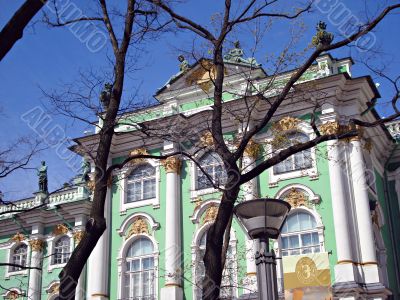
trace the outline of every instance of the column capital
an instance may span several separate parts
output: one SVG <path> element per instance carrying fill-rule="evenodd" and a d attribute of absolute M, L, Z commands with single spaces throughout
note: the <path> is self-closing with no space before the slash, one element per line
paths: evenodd
<path fill-rule="evenodd" d="M 180 173 L 181 165 L 182 164 L 180 159 L 174 156 L 171 156 L 161 161 L 161 162 L 165 169 L 166 173 L 175 173 L 179 174 Z"/>
<path fill-rule="evenodd" d="M 43 240 L 39 239 L 33 239 L 35 240 L 30 240 L 29 243 L 32 249 L 32 251 L 42 252 L 41 251 L 43 250 L 45 243 Z"/>
<path fill-rule="evenodd" d="M 77 230 L 79 231 L 75 231 L 73 234 L 73 237 L 76 244 L 79 244 L 83 237 L 84 233 L 84 231 L 82 230 Z"/>
<path fill-rule="evenodd" d="M 260 152 L 261 148 L 260 144 L 257 143 L 252 140 L 250 140 L 247 145 L 244 151 L 245 155 L 253 159 L 257 159 L 258 156 Z"/>

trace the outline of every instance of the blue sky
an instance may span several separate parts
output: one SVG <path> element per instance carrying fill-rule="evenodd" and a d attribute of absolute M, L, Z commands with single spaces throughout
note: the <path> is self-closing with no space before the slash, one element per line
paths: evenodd
<path fill-rule="evenodd" d="M 38 22 L 34 28 L 28 28 L 23 37 L 0 63 L 0 105 L 3 109 L 3 115 L 0 115 L 0 132 L 1 146 L 5 146 L 14 139 L 20 136 L 33 136 L 37 134 L 21 121 L 22 115 L 36 106 L 44 108 L 48 105 L 40 89 L 59 89 L 65 83 L 74 82 L 79 72 L 94 68 L 106 67 L 110 49 L 106 47 L 94 54 L 67 28 L 50 29 Z M 140 71 L 128 74 L 125 88 L 127 94 L 138 87 L 141 98 L 150 99 L 154 92 L 166 82 L 169 77 L 178 71 L 177 57 L 181 48 L 189 49 L 192 44 L 192 37 L 186 33 L 169 33 L 146 44 L 140 61 L 143 67 Z M 398 38 L 399 18 L 392 15 L 375 30 L 376 43 L 384 54 L 376 55 L 373 62 L 385 61 L 389 67 L 387 74 L 393 74 L 400 69 L 400 58 L 396 50 L 399 45 Z M 29 196 L 37 189 L 37 179 L 34 170 L 16 172 L 0 182 L 0 189 L 9 200 Z M 54 149 L 48 149 L 36 158 L 31 165 L 38 166 L 41 160 L 47 160 L 50 190 L 55 189 L 71 178 L 75 174 L 56 153 Z M 287 40 L 289 24 L 277 21 L 271 28 L 255 54 L 257 61 L 264 64 L 267 53 L 279 54 L 281 47 Z M 299 40 L 298 48 L 305 47 L 314 33 L 317 21 L 322 20 L 328 23 L 328 31 L 334 32 L 337 41 L 341 31 L 335 23 L 340 17 L 322 12 L 318 8 L 314 8 L 314 12 L 306 16 L 303 20 L 306 27 L 304 37 Z M 208 26 L 211 16 L 222 2 L 205 0 L 207 1 L 189 1 L 178 10 Z M 82 136 L 84 130 L 88 129 L 86 125 L 60 116 L 52 115 L 52 124 L 61 126 L 69 138 Z M 19 0 L 0 0 L 0 28 L 4 25 L 23 1 Z M 362 19 L 366 16 L 364 1 L 357 0 L 353 1 L 337 1 L 337 5 L 344 5 L 352 16 Z M 229 40 L 240 39 L 247 54 L 253 43 L 246 30 L 239 30 Z M 389 98 L 391 91 L 382 79 L 376 79 L 381 84 L 379 88 L 383 101 Z M 356 49 L 345 48 L 332 54 L 337 57 L 353 55 L 360 56 Z M 353 69 L 353 77 L 370 74 L 362 65 L 356 65 Z M 62 3 L 70 2 L 85 11 L 86 1 L 69 0 Z M 379 105 L 378 109 L 384 115 L 390 111 L 385 105 Z M 369 14 L 377 9 L 375 5 L 367 8 Z M 292 7 L 293 1 L 284 0 L 288 7 Z M 41 20 L 41 13 L 34 20 Z M 320 0 L 321 6 L 325 0 Z M 387 1 L 380 1 L 380 5 Z M 52 11 L 47 10 L 50 16 Z"/>

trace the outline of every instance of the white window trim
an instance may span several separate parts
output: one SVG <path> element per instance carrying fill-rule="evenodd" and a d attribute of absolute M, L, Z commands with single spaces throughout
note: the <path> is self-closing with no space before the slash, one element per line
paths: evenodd
<path fill-rule="evenodd" d="M 122 245 L 117 258 L 118 285 L 117 286 L 117 299 L 125 299 L 124 290 L 122 286 L 123 282 L 123 277 L 126 270 L 125 258 L 128 250 L 132 243 L 139 238 L 142 237 L 148 238 L 152 241 L 154 249 L 153 253 L 154 259 L 154 271 L 156 280 L 154 281 L 155 297 L 158 300 L 158 292 L 159 286 L 158 282 L 159 274 L 159 267 L 158 269 L 159 261 L 159 249 L 158 244 L 154 237 L 149 235 L 143 234 L 136 234 L 126 239 Z"/>
<path fill-rule="evenodd" d="M 49 254 L 48 263 L 48 272 L 50 272 L 50 273 L 55 269 L 63 268 L 66 264 L 67 263 L 61 264 L 52 264 L 53 260 L 53 254 L 55 246 L 56 241 L 64 236 L 67 236 L 70 240 L 70 255 L 72 254 L 74 247 L 74 243 L 73 236 L 69 231 L 68 233 L 56 236 L 51 235 L 46 239 L 48 247 L 48 256 Z"/>
<path fill-rule="evenodd" d="M 192 240 L 191 250 L 192 252 L 192 272 L 193 276 L 192 277 L 194 281 L 192 291 L 192 299 L 196 299 L 197 287 L 195 283 L 197 276 L 196 265 L 198 261 L 197 253 L 199 249 L 200 239 L 202 236 L 209 228 L 212 224 L 212 222 L 207 222 L 195 231 L 195 234 Z M 230 234 L 230 245 L 232 250 L 232 254 L 235 259 L 234 262 L 234 279 L 236 283 L 239 283 L 238 280 L 237 263 L 238 265 L 237 254 L 237 240 L 235 232 L 232 228 Z M 238 288 L 240 287 L 235 287 L 234 297 L 238 299 Z"/>
<path fill-rule="evenodd" d="M 28 242 L 29 241 L 23 240 L 25 241 L 11 243 L 6 249 L 7 249 L 7 255 L 9 264 L 10 263 L 12 263 L 12 256 L 14 249 L 20 245 L 22 243 L 26 245 L 27 245 L 27 252 L 26 265 L 28 266 L 30 265 L 31 255 L 31 248 Z M 5 267 L 5 279 L 9 279 L 11 276 L 18 275 L 23 275 L 27 276 L 28 274 L 29 269 L 26 269 L 18 271 L 10 271 L 10 266 Z"/>
<path fill-rule="evenodd" d="M 282 236 L 299 235 L 304 233 L 313 232 L 317 232 L 318 234 L 319 241 L 320 247 L 320 252 L 318 253 L 322 253 L 326 252 L 325 246 L 324 231 L 324 226 L 321 219 L 319 214 L 313 209 L 308 208 L 303 206 L 292 209 L 289 213 L 288 217 L 292 214 L 297 213 L 295 212 L 303 211 L 312 215 L 314 218 L 316 222 L 316 226 L 314 229 L 310 230 L 299 231 L 298 233 L 295 232 L 286 234 L 282 234 L 279 236 L 277 244 L 278 248 L 274 250 L 277 252 L 277 256 L 282 257 Z M 301 255 L 303 254 L 298 254 Z"/>
<path fill-rule="evenodd" d="M 197 165 L 191 159 L 189 163 L 190 164 L 191 190 L 191 200 L 192 202 L 197 198 L 203 195 L 211 194 L 220 192 L 220 190 L 216 189 L 213 187 L 202 189 L 197 189 L 197 182 L 198 178 L 197 173 Z M 201 157 L 210 151 L 203 150 L 198 152 L 195 158 L 196 160 L 201 159 Z M 222 189 L 225 186 L 221 186 Z"/>
<path fill-rule="evenodd" d="M 146 159 L 144 163 L 148 163 L 155 168 L 155 175 L 156 197 L 154 198 L 135 201 L 134 202 L 126 203 L 127 197 L 127 191 L 128 177 L 131 171 L 136 167 L 135 165 L 123 168 L 119 174 L 120 184 L 119 183 L 120 195 L 120 213 L 121 215 L 125 214 L 128 209 L 145 206 L 153 205 L 153 208 L 160 208 L 160 196 L 159 198 L 160 190 L 159 192 L 160 184 L 160 166 L 159 161 L 151 159 Z"/>
<path fill-rule="evenodd" d="M 290 179 L 309 176 L 310 180 L 314 180 L 318 179 L 318 174 L 316 156 L 316 152 L 315 147 L 310 149 L 311 154 L 312 164 L 311 168 L 299 170 L 288 172 L 281 174 L 274 174 L 274 167 L 269 168 L 269 187 L 276 187 L 280 181 Z M 315 138 L 315 134 L 312 129 L 310 125 L 305 122 L 300 122 L 296 131 L 305 134 L 311 139 Z M 268 153 L 268 157 L 272 157 L 272 153 L 273 151 L 271 143 L 273 139 L 269 132 L 266 142 L 265 149 L 266 147 L 266 153 Z"/>

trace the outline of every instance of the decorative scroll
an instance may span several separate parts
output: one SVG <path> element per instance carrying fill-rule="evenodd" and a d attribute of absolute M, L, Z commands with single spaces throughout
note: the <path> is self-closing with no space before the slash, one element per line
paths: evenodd
<path fill-rule="evenodd" d="M 143 155 L 147 155 L 149 154 L 145 148 L 139 148 L 132 150 L 129 154 L 129 156 Z M 136 158 L 132 160 L 131 159 L 130 164 L 136 164 L 144 161 L 146 159 L 144 158 Z"/>
<path fill-rule="evenodd" d="M 29 243 L 32 249 L 32 251 L 34 251 L 41 252 L 44 248 L 45 242 L 43 240 L 37 239 L 33 239 L 35 240 L 30 240 Z"/>
<path fill-rule="evenodd" d="M 25 235 L 19 232 L 17 232 L 12 238 L 11 236 L 11 240 L 15 242 L 20 242 L 26 239 Z"/>
<path fill-rule="evenodd" d="M 244 151 L 246 155 L 253 159 L 257 159 L 258 155 L 259 156 L 261 149 L 260 145 L 252 140 L 250 140 L 247 145 L 247 146 Z"/>
<path fill-rule="evenodd" d="M 213 137 L 211 132 L 210 131 L 206 131 L 201 137 L 200 140 L 201 144 L 205 147 L 210 147 L 214 145 Z"/>
<path fill-rule="evenodd" d="M 149 234 L 148 224 L 146 220 L 144 218 L 140 217 L 137 217 L 130 227 L 129 232 L 128 230 L 127 238 L 135 234 Z"/>
<path fill-rule="evenodd" d="M 84 233 L 84 231 L 82 230 L 78 231 L 76 231 L 73 233 L 73 237 L 76 244 L 79 244 L 83 237 Z"/>
<path fill-rule="evenodd" d="M 53 230 L 53 234 L 56 236 L 68 233 L 69 229 L 68 228 L 65 224 L 57 224 L 54 228 Z"/>
<path fill-rule="evenodd" d="M 161 162 L 165 169 L 166 173 L 175 173 L 179 174 L 180 173 L 181 165 L 181 160 L 178 158 L 174 156 L 175 157 L 169 157 Z"/>
<path fill-rule="evenodd" d="M 302 121 L 299 119 L 288 116 L 283 118 L 277 122 L 273 124 L 273 129 L 274 129 L 278 131 L 282 131 L 297 130 L 297 125 Z"/>
<path fill-rule="evenodd" d="M 203 219 L 203 224 L 207 223 L 208 222 L 214 222 L 218 212 L 218 207 L 216 206 L 211 206 L 206 210 L 205 215 Z"/>
<path fill-rule="evenodd" d="M 292 207 L 293 208 L 301 206 L 306 206 L 307 202 L 307 199 L 303 192 L 300 191 L 293 187 L 285 197 L 285 199 Z"/>

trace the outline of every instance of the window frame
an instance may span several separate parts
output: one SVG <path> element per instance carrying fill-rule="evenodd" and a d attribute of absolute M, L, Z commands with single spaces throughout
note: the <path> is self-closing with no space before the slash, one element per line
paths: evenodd
<path fill-rule="evenodd" d="M 118 188 L 120 192 L 120 215 L 125 215 L 128 209 L 146 206 L 153 205 L 153 208 L 159 208 L 160 206 L 160 161 L 151 159 L 147 159 L 142 162 L 129 166 L 124 167 L 118 175 L 119 179 L 119 183 Z M 155 197 L 153 198 L 139 200 L 131 202 L 127 202 L 127 197 L 128 177 L 134 169 L 144 164 L 148 164 L 155 168 Z"/>
<path fill-rule="evenodd" d="M 30 263 L 31 253 L 31 248 L 28 242 L 26 241 L 22 241 L 20 242 L 15 242 L 11 244 L 8 250 L 8 255 L 7 253 L 8 261 L 9 263 L 13 263 L 13 253 L 14 251 L 19 245 L 24 244 L 27 246 L 26 263 L 27 267 Z M 5 278 L 9 278 L 10 276 L 19 275 L 28 275 L 28 273 L 29 269 L 24 269 L 16 271 L 10 271 L 10 267 L 6 267 L 5 270 Z"/>
<path fill-rule="evenodd" d="M 68 236 L 64 235 L 62 235 L 55 240 L 54 243 L 51 254 L 51 264 L 54 265 L 65 265 L 68 261 L 71 254 L 71 240 Z M 69 245 L 56 245 L 60 242 L 64 242 L 62 241 L 67 241 Z M 58 257 L 56 253 L 57 249 L 61 249 L 60 257 L 61 258 Z M 68 252 L 64 252 L 66 249 L 70 251 Z M 59 258 L 61 262 L 58 262 Z"/>
<path fill-rule="evenodd" d="M 308 168 L 290 171 L 282 173 L 276 174 L 274 170 L 274 166 L 269 169 L 269 187 L 276 187 L 280 181 L 290 179 L 302 177 L 309 177 L 310 180 L 314 180 L 318 179 L 318 173 L 316 157 L 316 151 L 315 147 L 310 148 L 311 162 L 311 166 Z M 291 134 L 297 132 L 303 134 L 307 136 L 309 140 L 315 138 L 315 134 L 312 129 L 307 123 L 301 122 L 298 126 L 297 130 L 288 131 L 287 134 Z M 269 135 L 266 139 L 266 147 L 265 145 L 267 155 L 269 158 L 273 156 L 274 151 L 272 146 L 272 142 L 273 138 L 269 132 Z"/>
<path fill-rule="evenodd" d="M 72 234 L 69 231 L 68 233 L 55 236 L 51 236 L 47 239 L 48 251 L 51 255 L 47 258 L 49 259 L 48 266 L 48 272 L 50 272 L 50 273 L 55 269 L 59 269 L 64 267 L 66 263 L 56 264 L 53 263 L 54 254 L 55 246 L 56 242 L 62 238 L 65 237 L 69 239 L 69 243 L 70 255 L 72 254 L 74 247 L 74 242 Z"/>
<path fill-rule="evenodd" d="M 118 284 L 117 289 L 118 299 L 122 299 L 126 298 L 124 286 L 124 282 L 126 270 L 126 257 L 130 247 L 135 241 L 142 237 L 144 237 L 148 239 L 152 242 L 153 246 L 153 251 L 152 255 L 154 258 L 154 277 L 158 279 L 158 274 L 159 270 L 158 266 L 159 260 L 159 255 L 158 244 L 153 236 L 145 234 L 136 234 L 138 235 L 133 235 L 125 240 L 125 242 L 123 243 L 118 255 L 117 260 Z M 154 295 L 155 299 L 158 299 L 158 293 L 159 285 L 158 280 L 154 280 Z"/>
<path fill-rule="evenodd" d="M 219 190 L 214 188 L 213 186 L 200 189 L 198 187 L 199 172 L 201 172 L 201 171 L 193 161 L 190 161 L 191 175 L 191 197 L 192 201 L 196 198 L 202 195 L 209 194 L 217 192 L 219 192 Z M 223 167 L 222 159 L 218 156 L 218 154 L 212 151 L 201 151 L 196 157 L 199 163 L 201 159 L 206 155 L 211 154 L 215 154 L 217 161 L 218 159 Z M 221 185 L 221 188 L 224 188 L 224 185 Z M 227 174 L 226 177 L 227 179 Z"/>
<path fill-rule="evenodd" d="M 324 232 L 323 234 L 324 227 L 319 216 L 316 212 L 312 210 L 302 206 L 303 207 L 297 207 L 290 211 L 288 217 L 294 214 L 301 213 L 308 214 L 314 219 L 315 223 L 315 227 L 311 229 L 308 229 L 286 233 L 281 233 L 278 239 L 279 254 L 281 257 L 285 257 L 301 255 L 309 255 L 315 253 L 321 253 L 325 252 L 324 239 Z M 302 246 L 302 241 L 301 236 L 307 234 L 311 233 L 317 233 L 318 237 L 318 244 L 307 246 Z M 282 238 L 291 236 L 298 236 L 299 240 L 299 247 L 283 249 L 283 242 Z M 303 249 L 307 249 L 308 248 L 313 248 L 312 252 L 308 253 L 301 253 Z M 290 251 L 295 251 L 297 250 L 300 252 L 297 254 L 289 254 Z M 314 252 L 314 247 L 319 247 L 319 252 Z M 288 252 L 288 256 L 283 254 L 284 250 Z"/>

